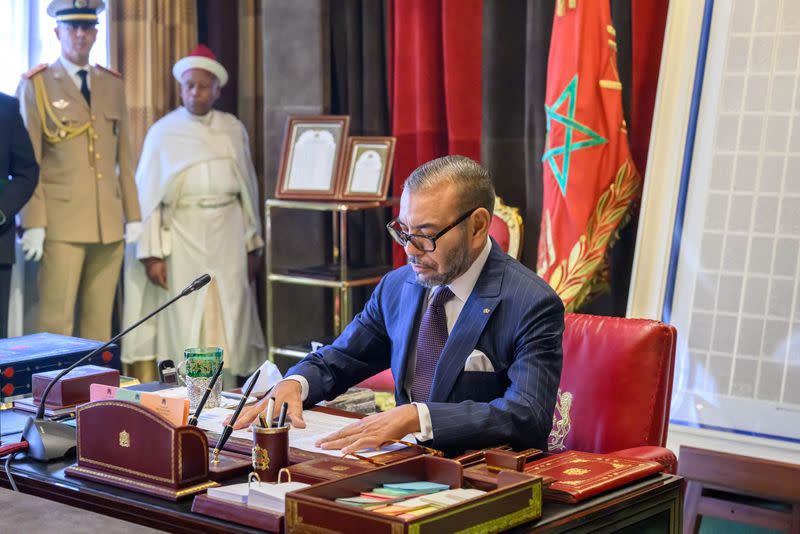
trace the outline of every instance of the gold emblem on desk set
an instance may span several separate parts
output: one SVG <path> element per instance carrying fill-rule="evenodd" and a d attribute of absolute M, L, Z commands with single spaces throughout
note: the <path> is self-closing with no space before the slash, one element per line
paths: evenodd
<path fill-rule="evenodd" d="M 563 473 L 567 475 L 583 475 L 589 472 L 589 470 L 588 469 L 576 468 L 570 468 L 566 470 Z"/>
<path fill-rule="evenodd" d="M 128 432 L 124 430 L 119 434 L 119 444 L 121 447 L 128 448 L 130 447 L 130 437 Z"/>
<path fill-rule="evenodd" d="M 257 445 L 252 448 L 252 465 L 255 470 L 264 471 L 269 470 L 269 458 L 268 451 L 264 448 Z"/>
<path fill-rule="evenodd" d="M 69 102 L 63 99 L 58 99 L 60 100 L 53 101 L 52 104 L 56 109 L 62 110 L 69 106 Z"/>

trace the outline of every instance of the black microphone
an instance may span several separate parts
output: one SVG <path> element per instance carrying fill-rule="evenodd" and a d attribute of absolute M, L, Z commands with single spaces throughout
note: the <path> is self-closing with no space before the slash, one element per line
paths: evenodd
<path fill-rule="evenodd" d="M 81 358 L 59 373 L 48 385 L 44 391 L 35 418 L 29 417 L 22 434 L 22 439 L 29 443 L 28 456 L 36 460 L 47 461 L 65 456 L 76 445 L 75 429 L 68 425 L 44 419 L 45 404 L 48 394 L 56 383 L 65 375 L 100 352 L 119 339 L 178 300 L 203 287 L 210 282 L 211 278 L 210 274 L 202 274 L 178 294 L 149 314 L 118 334 L 102 345 Z"/>
<path fill-rule="evenodd" d="M 211 276 L 208 274 L 203 274 L 197 278 L 188 286 L 182 291 L 178 298 L 185 296 L 203 287 L 208 284 L 211 280 Z"/>

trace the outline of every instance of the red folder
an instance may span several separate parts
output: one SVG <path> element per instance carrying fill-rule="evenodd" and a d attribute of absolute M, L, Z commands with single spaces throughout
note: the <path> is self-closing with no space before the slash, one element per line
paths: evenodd
<path fill-rule="evenodd" d="M 545 499 L 570 503 L 575 503 L 603 492 L 608 491 L 659 472 L 664 469 L 660 463 L 577 451 L 569 451 L 527 464 L 525 473 L 555 478 L 555 482 L 544 491 Z"/>

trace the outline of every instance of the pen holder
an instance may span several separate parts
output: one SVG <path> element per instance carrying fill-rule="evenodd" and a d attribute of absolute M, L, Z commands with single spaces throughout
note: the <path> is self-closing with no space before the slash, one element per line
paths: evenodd
<path fill-rule="evenodd" d="M 256 425 L 252 425 L 253 434 L 252 465 L 255 473 L 261 482 L 275 482 L 281 469 L 289 466 L 289 432 L 290 426 L 287 422 L 286 426 L 274 428 L 267 428 Z"/>

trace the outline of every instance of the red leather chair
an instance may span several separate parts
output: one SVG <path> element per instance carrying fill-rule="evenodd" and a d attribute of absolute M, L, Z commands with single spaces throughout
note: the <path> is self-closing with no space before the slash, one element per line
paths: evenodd
<path fill-rule="evenodd" d="M 667 437 L 676 345 L 676 331 L 674 327 L 657 321 L 573 314 L 566 314 L 563 342 L 563 367 L 553 427 L 548 444 L 551 451 L 576 450 L 658 461 L 672 474 L 677 470 L 676 454 L 664 447 Z M 395 391 L 391 371 L 384 371 L 361 384 L 380 391 Z"/>
<path fill-rule="evenodd" d="M 523 232 L 523 222 L 517 208 L 506 205 L 500 197 L 495 197 L 495 202 L 493 218 L 490 224 L 489 233 L 501 249 L 514 258 L 519 259 L 521 255 Z M 357 385 L 357 387 L 363 387 L 382 392 L 394 392 L 394 384 L 391 370 L 387 369 Z"/>
<path fill-rule="evenodd" d="M 676 331 L 674 327 L 657 321 L 573 314 L 566 314 L 563 342 L 563 366 L 553 430 L 548 444 L 551 451 L 577 450 L 659 461 L 670 472 L 675 472 L 677 461 L 674 453 L 665 448 L 668 427 L 676 344 Z"/>

